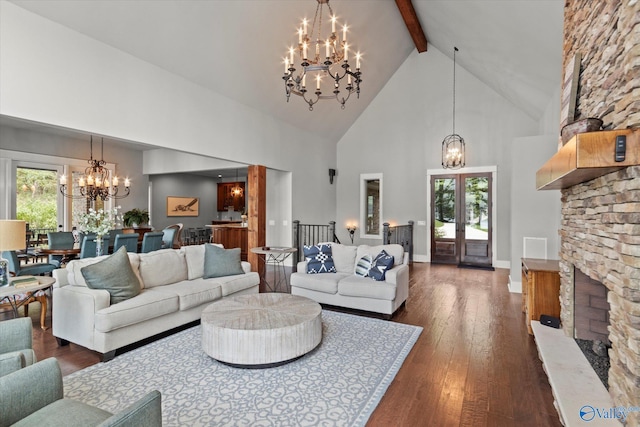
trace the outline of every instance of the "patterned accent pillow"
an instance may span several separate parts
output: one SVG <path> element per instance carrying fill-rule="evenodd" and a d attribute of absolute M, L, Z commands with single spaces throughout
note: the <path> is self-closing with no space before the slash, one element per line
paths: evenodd
<path fill-rule="evenodd" d="M 366 254 L 358 260 L 358 261 L 355 268 L 355 275 L 356 275 L 364 277 L 368 277 L 369 271 L 371 269 L 372 263 L 372 258 L 370 255 Z"/>
<path fill-rule="evenodd" d="M 373 260 L 371 269 L 369 271 L 368 276 L 372 278 L 377 281 L 384 281 L 386 272 L 388 269 L 393 267 L 394 263 L 394 257 L 390 255 L 383 249 Z"/>
<path fill-rule="evenodd" d="M 331 246 L 326 244 L 318 244 L 320 245 L 306 246 L 306 244 L 303 248 L 304 255 L 307 262 L 307 274 L 328 273 L 336 273 L 336 270 L 332 256 Z"/>

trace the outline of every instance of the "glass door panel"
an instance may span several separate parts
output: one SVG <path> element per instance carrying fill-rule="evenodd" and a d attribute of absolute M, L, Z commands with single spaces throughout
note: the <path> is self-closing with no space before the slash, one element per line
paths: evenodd
<path fill-rule="evenodd" d="M 488 178 L 484 177 L 467 177 L 465 180 L 465 239 L 488 240 Z"/>
<path fill-rule="evenodd" d="M 464 175 L 461 177 L 464 181 L 464 232 L 463 241 L 461 245 L 461 256 L 460 263 L 465 264 L 481 266 L 491 266 L 492 261 L 491 257 L 490 220 L 490 187 L 491 179 L 490 175 L 484 174 L 475 174 L 473 175 Z"/>
<path fill-rule="evenodd" d="M 457 184 L 455 176 L 438 176 L 432 178 L 432 204 L 433 208 L 431 230 L 432 228 L 432 262 L 437 263 L 457 263 L 457 202 Z"/>

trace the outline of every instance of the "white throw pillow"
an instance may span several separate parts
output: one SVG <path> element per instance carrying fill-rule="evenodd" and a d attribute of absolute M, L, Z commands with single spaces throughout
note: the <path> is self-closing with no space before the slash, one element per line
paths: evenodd
<path fill-rule="evenodd" d="M 205 247 L 203 243 L 202 245 L 192 245 L 182 246 L 180 249 L 184 254 L 187 265 L 188 275 L 188 280 L 194 280 L 203 277 L 204 272 Z M 222 244 L 213 243 L 213 245 L 224 248 Z"/>
<path fill-rule="evenodd" d="M 148 288 L 180 282 L 188 279 L 187 268 L 184 253 L 179 250 L 169 249 L 163 249 L 147 253 L 139 254 L 140 260 L 139 270 L 145 287 Z"/>
<path fill-rule="evenodd" d="M 332 242 L 317 243 L 331 246 L 333 262 L 337 273 L 342 273 L 353 274 L 356 261 L 356 246 L 350 246 Z"/>
<path fill-rule="evenodd" d="M 373 261 L 371 255 L 366 254 L 359 259 L 356 265 L 354 273 L 358 276 L 364 277 L 368 277 L 369 271 L 371 268 Z"/>

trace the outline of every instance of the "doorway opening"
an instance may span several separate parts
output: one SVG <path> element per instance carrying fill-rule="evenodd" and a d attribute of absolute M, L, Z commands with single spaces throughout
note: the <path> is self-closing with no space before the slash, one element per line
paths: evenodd
<path fill-rule="evenodd" d="M 467 267 L 493 269 L 493 219 L 492 198 L 493 178 L 491 173 L 485 172 L 475 173 L 446 174 L 432 175 L 430 180 L 431 258 L 431 263 L 452 264 L 462 267 Z"/>

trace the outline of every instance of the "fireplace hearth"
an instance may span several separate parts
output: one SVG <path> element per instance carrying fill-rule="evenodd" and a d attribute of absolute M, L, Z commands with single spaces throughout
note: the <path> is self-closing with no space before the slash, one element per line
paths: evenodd
<path fill-rule="evenodd" d="M 608 347 L 600 341 L 583 340 L 576 338 L 575 340 L 578 346 L 601 381 L 607 390 L 609 389 L 608 384 L 608 373 L 610 366 L 610 360 L 608 354 Z"/>

